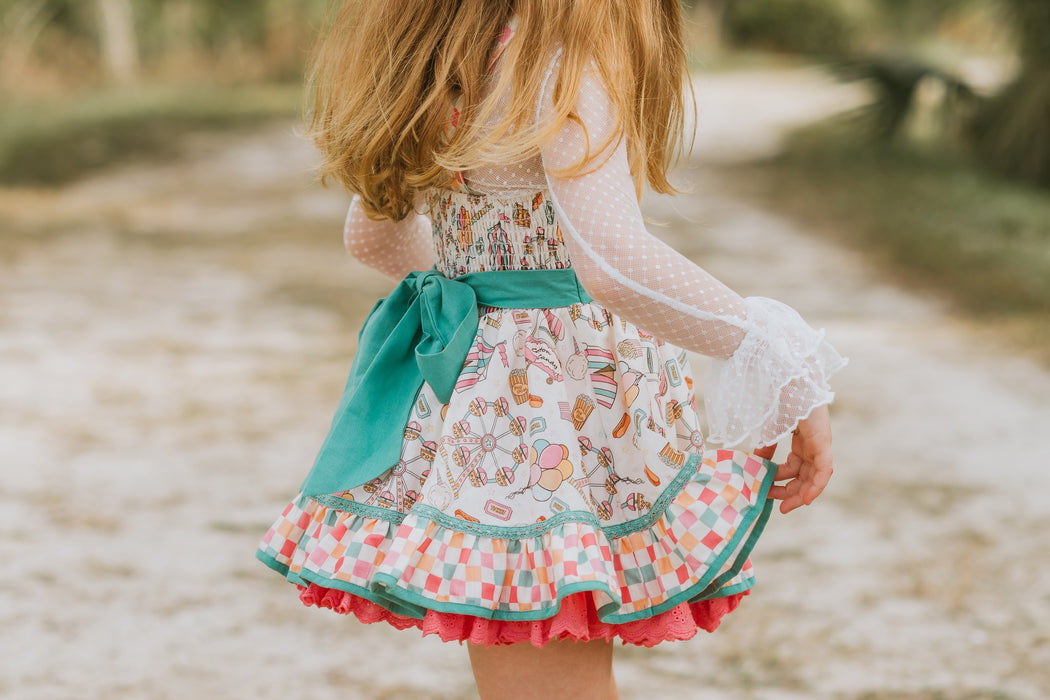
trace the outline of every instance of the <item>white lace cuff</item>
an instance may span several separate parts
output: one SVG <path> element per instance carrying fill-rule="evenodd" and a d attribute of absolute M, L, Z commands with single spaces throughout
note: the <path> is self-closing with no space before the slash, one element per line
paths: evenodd
<path fill-rule="evenodd" d="M 731 447 L 750 440 L 753 446 L 770 445 L 783 439 L 818 406 L 831 403 L 834 396 L 827 381 L 848 363 L 824 338 L 824 332 L 813 329 L 789 306 L 765 297 L 745 298 L 749 330 L 732 356 L 724 360 L 715 360 L 707 372 L 705 391 L 705 403 L 711 441 Z"/>

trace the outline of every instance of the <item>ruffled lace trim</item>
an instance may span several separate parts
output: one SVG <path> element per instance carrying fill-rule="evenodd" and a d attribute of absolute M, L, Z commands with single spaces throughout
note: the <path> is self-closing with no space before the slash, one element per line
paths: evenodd
<path fill-rule="evenodd" d="M 746 592 L 708 600 L 682 604 L 647 619 L 611 625 L 600 620 L 591 595 L 584 593 L 573 594 L 564 599 L 558 613 L 551 618 L 533 621 L 506 621 L 428 610 L 422 620 L 396 614 L 371 601 L 344 591 L 327 588 L 312 583 L 306 586 L 299 586 L 301 601 L 306 605 L 329 609 L 341 614 L 352 615 L 365 624 L 385 622 L 398 629 L 417 628 L 425 635 L 436 634 L 445 642 L 454 641 L 490 646 L 529 642 L 532 646 L 541 647 L 551 640 L 591 641 L 620 639 L 622 643 L 650 647 L 662 642 L 687 640 L 696 635 L 699 628 L 711 633 L 719 626 L 723 617 L 737 608 Z"/>
<path fill-rule="evenodd" d="M 775 444 L 791 433 L 816 407 L 831 403 L 835 396 L 829 385 L 830 378 L 849 363 L 825 339 L 823 330 L 814 330 L 789 306 L 768 298 L 750 297 L 745 300 L 751 329 L 731 357 L 713 362 L 706 376 L 705 405 L 710 429 L 709 440 L 731 447 L 748 441 L 757 446 Z"/>

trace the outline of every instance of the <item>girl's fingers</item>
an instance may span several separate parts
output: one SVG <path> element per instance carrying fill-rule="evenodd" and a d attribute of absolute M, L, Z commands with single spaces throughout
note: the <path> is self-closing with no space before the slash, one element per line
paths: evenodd
<path fill-rule="evenodd" d="M 784 491 L 783 496 L 776 500 L 782 500 L 779 509 L 781 513 L 788 513 L 793 510 L 802 506 L 805 505 L 801 497 L 798 493 L 789 493 L 788 491 Z"/>
<path fill-rule="evenodd" d="M 792 438 L 792 448 L 784 463 L 778 466 L 774 480 L 788 482 L 770 487 L 769 498 L 781 500 L 780 511 L 786 513 L 802 506 L 811 504 L 823 491 L 829 482 L 833 472 L 830 427 L 826 407 L 816 407 L 808 419 L 801 421 Z"/>
<path fill-rule="evenodd" d="M 787 484 L 781 485 L 772 485 L 768 493 L 768 497 L 777 500 L 784 500 L 796 495 L 799 489 L 799 482 L 793 481 Z"/>
<path fill-rule="evenodd" d="M 833 471 L 829 468 L 823 469 L 816 469 L 811 462 L 801 462 L 797 467 L 787 462 L 778 469 L 776 480 L 788 479 L 786 484 L 774 484 L 770 489 L 768 496 L 774 499 L 783 501 L 780 508 L 782 513 L 786 513 L 798 507 L 811 504 L 822 492 L 829 482 Z"/>
<path fill-rule="evenodd" d="M 811 477 L 810 484 L 806 490 L 804 495 L 807 505 L 811 503 L 822 492 L 829 482 L 834 470 L 829 466 L 822 469 L 815 469 Z"/>
<path fill-rule="evenodd" d="M 776 474 L 775 480 L 780 481 L 795 478 L 799 476 L 803 462 L 796 452 L 791 452 L 787 457 L 784 463 L 778 466 Z"/>

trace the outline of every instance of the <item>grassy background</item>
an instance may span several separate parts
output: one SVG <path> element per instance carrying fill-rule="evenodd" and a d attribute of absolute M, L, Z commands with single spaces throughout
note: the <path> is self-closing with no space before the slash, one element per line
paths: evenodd
<path fill-rule="evenodd" d="M 300 111 L 302 100 L 301 83 L 288 84 L 263 84 L 219 87 L 203 86 L 171 86 L 122 91 L 117 90 L 45 100 L 8 100 L 0 109 L 0 185 L 60 185 L 90 171 L 134 159 L 148 158 L 161 159 L 176 157 L 180 150 L 180 136 L 195 131 L 228 129 L 269 120 L 294 118 Z"/>
<path fill-rule="evenodd" d="M 780 155 L 769 161 L 743 168 L 741 181 L 761 198 L 864 252 L 896 278 L 925 291 L 940 294 L 974 317 L 1009 329 L 1011 334 L 1050 363 L 1050 198 L 1046 191 L 1000 179 L 979 169 L 965 155 L 898 143 L 873 143 L 853 121 L 837 120 L 808 127 L 794 134 Z"/>

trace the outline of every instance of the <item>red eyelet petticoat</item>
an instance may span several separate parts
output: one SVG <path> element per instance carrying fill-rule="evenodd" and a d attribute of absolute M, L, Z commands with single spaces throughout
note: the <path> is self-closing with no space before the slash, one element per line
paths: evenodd
<path fill-rule="evenodd" d="M 564 599 L 558 612 L 551 618 L 533 621 L 504 621 L 430 610 L 422 620 L 395 614 L 368 600 L 347 592 L 311 584 L 305 587 L 300 585 L 300 600 L 306 605 L 329 609 L 341 614 L 351 614 L 364 624 L 386 622 L 398 629 L 417 628 L 425 635 L 436 634 L 444 641 L 456 641 L 488 646 L 528 642 L 537 648 L 553 640 L 590 641 L 600 639 L 611 640 L 618 638 L 625 644 L 653 647 L 661 642 L 687 640 L 696 635 L 698 628 L 712 633 L 719 625 L 723 617 L 734 610 L 748 592 L 690 603 L 683 603 L 648 619 L 616 624 L 603 623 L 599 620 L 592 595 L 586 592 L 571 594 Z"/>

